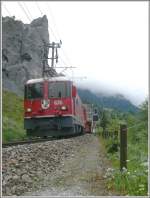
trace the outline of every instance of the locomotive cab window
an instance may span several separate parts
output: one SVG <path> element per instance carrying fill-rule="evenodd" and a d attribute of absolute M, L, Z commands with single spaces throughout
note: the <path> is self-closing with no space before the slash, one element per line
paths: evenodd
<path fill-rule="evenodd" d="M 48 91 L 49 98 L 59 98 L 70 97 L 71 86 L 70 83 L 66 82 L 49 82 Z"/>
<path fill-rule="evenodd" d="M 25 98 L 28 99 L 39 99 L 43 98 L 43 83 L 34 83 L 36 84 L 31 84 L 25 85 Z"/>

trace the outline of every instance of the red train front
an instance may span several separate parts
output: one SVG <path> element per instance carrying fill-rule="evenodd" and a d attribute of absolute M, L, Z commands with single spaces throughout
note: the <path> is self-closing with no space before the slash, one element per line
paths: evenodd
<path fill-rule="evenodd" d="M 25 112 L 24 119 L 24 127 L 26 130 L 28 136 L 56 136 L 67 135 L 76 133 L 80 133 L 84 130 L 86 123 L 85 117 L 83 112 L 84 108 L 80 99 L 77 93 L 76 87 L 74 86 L 72 81 L 67 80 L 62 77 L 54 77 L 49 79 L 35 79 L 27 81 L 25 85 L 25 93 L 24 108 Z"/>

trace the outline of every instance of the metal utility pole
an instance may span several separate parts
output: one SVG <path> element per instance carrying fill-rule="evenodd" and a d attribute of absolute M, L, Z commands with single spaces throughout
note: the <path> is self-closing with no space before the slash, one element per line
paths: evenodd
<path fill-rule="evenodd" d="M 58 43 L 53 42 L 48 44 L 44 43 L 44 47 L 43 62 L 43 67 L 42 76 L 45 77 L 46 75 L 51 77 L 58 76 L 58 74 L 55 69 L 56 68 L 65 68 L 65 69 L 69 68 L 73 69 L 71 68 L 76 68 L 71 66 L 67 67 L 69 66 L 61 67 L 54 67 L 55 62 L 55 60 L 57 64 L 58 60 L 58 48 L 60 48 L 62 43 L 61 41 Z M 49 59 L 48 55 L 48 51 L 49 47 L 51 50 L 51 56 Z M 48 59 L 52 60 L 51 61 L 51 66 L 48 65 Z"/>
<path fill-rule="evenodd" d="M 50 76 L 55 76 L 56 74 L 55 69 L 54 71 L 54 67 L 55 59 L 57 64 L 58 60 L 58 54 L 57 49 L 61 47 L 62 42 L 60 40 L 60 43 L 57 43 L 53 42 L 48 44 L 44 44 L 44 48 L 43 63 L 43 70 L 42 74 L 43 78 L 46 74 L 52 75 Z M 47 48 L 53 49 L 51 50 L 52 54 L 50 58 L 48 56 L 48 50 Z M 51 61 L 51 67 L 49 67 L 48 64 L 48 59 L 52 60 Z M 46 68 L 47 65 L 49 68 Z"/>
<path fill-rule="evenodd" d="M 50 59 L 51 59 L 51 67 L 54 67 L 54 61 L 55 59 L 57 64 L 58 60 L 58 54 L 57 49 L 61 47 L 62 42 L 60 40 L 60 43 L 57 43 L 53 42 L 47 45 L 47 47 L 52 49 L 52 54 L 51 58 L 47 58 Z"/>

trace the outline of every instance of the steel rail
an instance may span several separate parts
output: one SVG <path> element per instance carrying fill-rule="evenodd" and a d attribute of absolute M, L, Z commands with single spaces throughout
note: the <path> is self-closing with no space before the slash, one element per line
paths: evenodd
<path fill-rule="evenodd" d="M 82 134 L 72 134 L 65 136 L 52 137 L 42 138 L 37 138 L 25 140 L 19 141 L 15 141 L 6 143 L 2 143 L 2 148 L 10 147 L 11 146 L 15 146 L 27 144 L 38 143 L 42 142 L 46 142 L 55 140 L 66 139 L 82 135 L 84 135 L 84 133 Z"/>
<path fill-rule="evenodd" d="M 2 143 L 2 148 L 5 148 L 11 146 L 15 146 L 27 144 L 37 143 L 40 142 L 38 143 L 43 142 L 55 140 L 58 140 L 58 138 L 50 137 L 47 138 L 38 138 L 25 140 L 19 141 L 15 141 L 6 143 Z"/>

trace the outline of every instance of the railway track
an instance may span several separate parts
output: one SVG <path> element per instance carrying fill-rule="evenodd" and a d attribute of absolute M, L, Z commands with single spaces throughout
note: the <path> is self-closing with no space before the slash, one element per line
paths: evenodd
<path fill-rule="evenodd" d="M 20 141 L 15 141 L 6 143 L 2 143 L 2 148 L 5 148 L 10 146 L 14 146 L 26 144 L 30 144 L 34 143 L 43 142 L 50 141 L 58 139 L 59 138 L 49 137 L 47 138 L 39 138 L 31 139 Z"/>
<path fill-rule="evenodd" d="M 14 146 L 26 144 L 30 144 L 43 142 L 57 140 L 61 139 L 65 139 L 78 136 L 83 135 L 85 134 L 76 134 L 72 135 L 59 137 L 53 137 L 39 138 L 29 139 L 21 141 L 15 141 L 6 143 L 2 143 L 2 148 L 5 148 L 10 146 Z"/>

